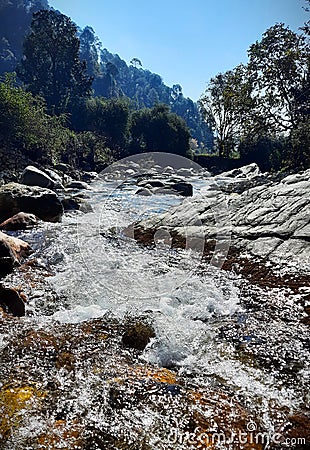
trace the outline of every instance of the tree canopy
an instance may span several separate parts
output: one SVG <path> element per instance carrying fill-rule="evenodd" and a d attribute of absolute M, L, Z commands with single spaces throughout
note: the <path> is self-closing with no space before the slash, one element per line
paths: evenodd
<path fill-rule="evenodd" d="M 256 161 L 267 169 L 285 166 L 309 166 L 310 152 L 309 144 L 310 124 L 309 120 L 310 102 L 310 57 L 309 38 L 306 27 L 300 30 L 304 33 L 295 33 L 283 24 L 276 24 L 268 29 L 263 35 L 261 40 L 251 45 L 248 52 L 249 60 L 247 66 L 239 65 L 234 69 L 217 75 L 210 81 L 200 101 L 201 110 L 215 133 L 217 151 L 219 155 L 229 157 L 238 152 L 248 162 Z"/>
<path fill-rule="evenodd" d="M 70 18 L 57 12 L 49 10 L 43 10 L 34 14 L 31 26 L 31 31 L 24 41 L 24 54 L 21 62 L 17 69 L 17 73 L 19 77 L 24 83 L 27 89 L 35 95 L 40 95 L 45 98 L 49 112 L 53 112 L 57 114 L 68 111 L 68 105 L 77 98 L 90 95 L 91 91 L 92 78 L 87 75 L 85 62 L 81 62 L 79 58 L 80 42 L 77 36 L 77 28 Z"/>

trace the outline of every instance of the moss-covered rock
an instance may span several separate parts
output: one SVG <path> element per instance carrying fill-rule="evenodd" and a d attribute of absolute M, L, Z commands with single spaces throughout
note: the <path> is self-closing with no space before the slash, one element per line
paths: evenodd
<path fill-rule="evenodd" d="M 34 385 L 14 385 L 12 384 L 3 386 L 0 391 L 0 440 L 3 442 L 8 439 L 21 424 L 26 414 L 30 414 L 32 410 L 38 407 L 42 402 L 46 394 L 40 390 Z"/>

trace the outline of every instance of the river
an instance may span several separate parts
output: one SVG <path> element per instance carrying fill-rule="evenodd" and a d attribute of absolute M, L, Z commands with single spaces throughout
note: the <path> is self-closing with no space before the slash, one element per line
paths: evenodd
<path fill-rule="evenodd" d="M 308 337 L 298 326 L 300 310 L 292 295 L 279 289 L 267 291 L 249 284 L 238 275 L 220 270 L 205 263 L 198 253 L 190 250 L 172 249 L 159 239 L 153 247 L 142 246 L 121 231 L 135 221 L 166 210 L 182 201 L 182 197 L 174 195 L 155 195 L 148 197 L 135 195 L 136 185 L 130 180 L 122 183 L 100 179 L 92 183 L 91 190 L 86 192 L 87 201 L 92 205 L 93 212 L 85 214 L 78 212 L 66 213 L 61 224 L 42 223 L 37 229 L 18 233 L 21 237 L 32 245 L 35 257 L 51 274 L 44 282 L 44 288 L 28 289 L 29 298 L 24 326 L 48 331 L 57 323 L 69 325 L 109 316 L 121 321 L 129 317 L 146 317 L 150 319 L 156 335 L 138 358 L 140 363 L 173 370 L 182 378 L 201 388 L 215 387 L 232 396 L 233 401 L 242 403 L 260 422 L 261 426 L 270 433 L 275 432 L 288 413 L 304 409 L 307 402 L 309 380 L 307 342 Z M 79 399 L 80 406 L 89 402 L 89 387 L 92 383 L 93 373 L 83 374 L 72 388 Z M 194 195 L 200 195 L 208 186 L 201 177 L 193 177 L 189 180 L 194 186 Z M 97 409 L 95 422 L 107 420 L 104 410 Z M 150 443 L 150 448 L 183 448 L 182 443 L 161 447 Z M 7 346 L 8 336 L 2 335 L 2 347 Z M 143 421 L 148 424 L 147 411 Z M 14 327 L 9 337 L 14 337 Z M 240 448 L 227 446 L 218 448 Z"/>

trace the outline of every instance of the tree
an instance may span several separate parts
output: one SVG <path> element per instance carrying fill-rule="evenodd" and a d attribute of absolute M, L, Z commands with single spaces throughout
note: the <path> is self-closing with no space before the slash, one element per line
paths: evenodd
<path fill-rule="evenodd" d="M 70 18 L 54 11 L 49 11 L 43 10 L 34 14 L 30 33 L 26 38 L 24 44 L 24 56 L 18 68 L 18 76 L 24 82 L 27 89 L 35 95 L 40 95 L 45 98 L 49 112 L 59 114 L 68 111 L 69 104 L 79 97 L 84 97 L 89 95 L 91 91 L 92 78 L 86 75 L 86 64 L 79 61 L 79 40 L 77 37 L 77 28 Z"/>
<path fill-rule="evenodd" d="M 99 61 L 99 55 L 101 48 L 101 44 L 92 27 L 86 26 L 82 31 L 79 36 L 80 42 L 80 58 L 82 61 L 86 61 L 88 74 L 94 78 L 100 76 L 101 72 Z"/>
<path fill-rule="evenodd" d="M 102 97 L 91 97 L 85 101 L 75 113 L 72 121 L 75 131 L 89 131 L 104 139 L 106 146 L 119 156 L 126 150 L 128 144 L 129 130 L 129 120 L 130 112 L 128 99 L 120 98 L 107 99 Z"/>
<path fill-rule="evenodd" d="M 233 70 L 218 74 L 211 79 L 204 94 L 199 102 L 202 113 L 215 135 L 215 141 L 219 156 L 229 157 L 231 153 L 240 140 L 241 135 L 245 132 L 245 128 L 250 126 L 251 112 L 254 108 L 254 100 L 252 96 L 253 87 L 245 66 L 239 65 Z"/>
<path fill-rule="evenodd" d="M 281 23 L 275 25 L 267 30 L 264 34 L 262 40 L 252 45 L 248 51 L 249 57 L 249 69 L 257 96 L 260 103 L 261 112 L 265 119 L 266 125 L 268 129 L 278 133 L 284 132 L 289 133 L 298 126 L 299 120 L 299 114 L 303 101 L 302 97 L 308 97 L 303 94 L 307 85 L 309 90 L 309 47 L 306 41 L 305 36 L 296 34 Z"/>
<path fill-rule="evenodd" d="M 163 104 L 159 104 L 150 109 L 144 109 L 134 112 L 132 116 L 131 131 L 132 140 L 131 151 L 136 152 L 152 151 L 156 152 L 161 151 L 178 154 L 184 156 L 189 156 L 189 145 L 190 133 L 183 119 L 171 112 L 168 106 Z"/>

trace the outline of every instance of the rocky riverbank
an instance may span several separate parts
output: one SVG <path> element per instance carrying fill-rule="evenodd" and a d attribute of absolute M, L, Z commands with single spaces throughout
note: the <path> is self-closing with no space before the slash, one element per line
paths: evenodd
<path fill-rule="evenodd" d="M 155 197 L 179 196 L 179 204 L 163 212 L 112 231 L 105 242 L 121 251 L 121 246 L 143 244 L 143 252 L 157 248 L 156 262 L 163 251 L 172 255 L 171 264 L 178 264 L 178 252 L 187 252 L 197 260 L 195 277 L 203 282 L 209 276 L 214 288 L 229 277 L 239 293 L 240 308 L 224 316 L 209 305 L 205 312 L 202 297 L 190 314 L 189 325 L 205 338 L 187 342 L 188 357 L 183 362 L 171 354 L 161 366 L 148 360 L 155 348 L 168 345 L 156 320 L 162 320 L 167 335 L 169 318 L 162 315 L 173 306 L 164 303 L 161 310 L 146 309 L 120 318 L 110 310 L 97 319 L 74 320 L 67 311 L 66 300 L 51 289 L 47 282 L 56 271 L 43 262 L 42 249 L 34 248 L 44 220 L 50 221 L 52 229 L 68 215 L 92 213 L 92 185 L 86 184 L 97 176 L 85 173 L 77 180 L 68 177 L 69 168 L 41 171 L 29 166 L 19 179 L 0 188 L 0 218 L 1 318 L 0 418 L 1 450 L 109 449 L 160 450 L 209 448 L 278 450 L 284 448 L 306 449 L 310 442 L 308 413 L 309 313 L 309 171 L 285 177 L 261 174 L 255 164 L 214 177 L 196 167 L 177 167 L 149 164 L 144 167 L 135 160 L 104 172 L 96 183 L 112 184 L 117 193 L 130 188 L 132 203 L 135 198 L 147 203 Z M 40 291 L 41 299 L 48 303 L 63 302 L 56 318 L 32 312 L 27 297 L 34 297 L 33 291 Z M 247 394 L 252 389 L 247 384 L 255 384 L 255 394 Z M 190 308 L 190 296 L 181 308 Z M 178 328 L 169 332 L 178 335 L 182 330 Z M 117 277 L 118 265 L 112 264 Z M 62 236 L 60 224 L 56 231 Z"/>

